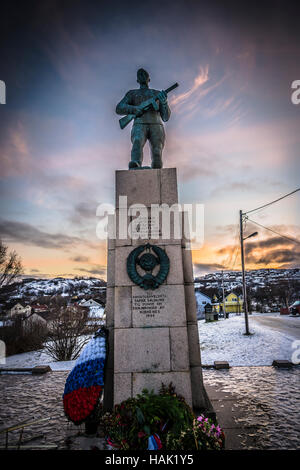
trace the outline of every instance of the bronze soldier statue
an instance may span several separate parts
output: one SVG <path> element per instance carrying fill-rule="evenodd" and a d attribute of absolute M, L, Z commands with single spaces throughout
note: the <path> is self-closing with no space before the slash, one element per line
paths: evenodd
<path fill-rule="evenodd" d="M 169 120 L 171 112 L 167 100 L 167 93 L 178 86 L 177 83 L 168 89 L 160 91 L 149 88 L 150 77 L 147 71 L 140 68 L 137 72 L 137 81 L 140 85 L 140 89 L 130 90 L 116 107 L 116 113 L 122 115 L 128 115 L 120 120 L 120 125 L 122 129 L 134 118 L 134 122 L 131 133 L 132 148 L 131 153 L 131 160 L 129 163 L 129 169 L 135 169 L 142 168 L 143 154 L 143 148 L 147 140 L 149 140 L 152 161 L 151 168 L 162 168 L 162 152 L 165 141 L 165 135 L 163 123 Z"/>

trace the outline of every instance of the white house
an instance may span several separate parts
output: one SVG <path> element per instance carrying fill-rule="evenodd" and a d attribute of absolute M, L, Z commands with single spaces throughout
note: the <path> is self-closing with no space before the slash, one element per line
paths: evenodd
<path fill-rule="evenodd" d="M 39 315 L 32 310 L 31 306 L 24 306 L 18 302 L 15 306 L 10 309 L 9 314 L 10 312 L 10 317 L 8 316 L 0 323 L 0 327 L 13 325 L 13 320 L 8 319 L 14 317 L 15 320 L 19 314 L 22 321 L 25 330 L 34 324 L 39 324 L 43 327 L 47 328 L 47 321 Z"/>
<path fill-rule="evenodd" d="M 197 318 L 198 320 L 204 318 L 205 316 L 205 305 L 209 303 L 210 304 L 212 303 L 211 298 L 205 294 L 197 290 L 195 292 L 197 307 Z"/>
<path fill-rule="evenodd" d="M 98 318 L 102 319 L 104 313 L 104 309 L 101 304 L 96 301 L 92 299 L 88 300 L 84 300 L 79 303 L 80 306 L 89 308 L 89 317 L 92 318 Z"/>
<path fill-rule="evenodd" d="M 19 314 L 28 316 L 31 312 L 31 306 L 23 306 L 22 304 L 18 303 L 17 304 L 13 306 L 10 310 L 10 315 L 13 316 Z"/>

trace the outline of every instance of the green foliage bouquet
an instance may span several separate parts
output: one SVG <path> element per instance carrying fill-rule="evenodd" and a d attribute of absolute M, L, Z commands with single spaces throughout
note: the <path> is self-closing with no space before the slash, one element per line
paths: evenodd
<path fill-rule="evenodd" d="M 171 383 L 168 388 L 163 385 L 158 395 L 144 389 L 141 394 L 127 400 L 115 406 L 113 413 L 106 413 L 102 416 L 101 421 L 109 445 L 119 450 L 147 450 L 150 438 L 155 436 L 159 449 L 174 450 L 220 449 L 223 445 L 224 435 L 218 426 L 214 425 L 212 421 L 202 416 L 196 418 L 183 397 L 177 395 Z"/>

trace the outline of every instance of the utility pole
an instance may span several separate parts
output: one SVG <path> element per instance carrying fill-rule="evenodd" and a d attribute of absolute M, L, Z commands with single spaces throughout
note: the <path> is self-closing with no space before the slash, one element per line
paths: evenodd
<path fill-rule="evenodd" d="M 245 273 L 244 252 L 244 247 L 243 226 L 243 214 L 241 209 L 240 211 L 240 232 L 241 254 L 241 261 L 242 271 L 243 293 L 244 306 L 245 326 L 245 335 L 250 335 L 248 317 L 248 308 L 247 299 L 246 286 Z"/>
<path fill-rule="evenodd" d="M 224 282 L 223 269 L 222 272 L 222 286 L 223 302 L 223 309 L 224 319 L 226 319 L 226 312 L 225 301 L 224 286 Z"/>

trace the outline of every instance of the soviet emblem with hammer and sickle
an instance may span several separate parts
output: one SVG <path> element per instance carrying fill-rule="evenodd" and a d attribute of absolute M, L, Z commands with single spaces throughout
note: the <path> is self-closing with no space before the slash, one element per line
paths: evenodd
<path fill-rule="evenodd" d="M 165 251 L 159 247 L 148 243 L 137 247 L 130 253 L 127 259 L 127 272 L 131 280 L 145 290 L 151 289 L 153 290 L 158 288 L 164 281 L 169 273 L 170 261 Z M 161 267 L 156 275 L 151 274 L 158 264 Z M 143 276 L 137 270 L 137 265 L 146 272 Z"/>

